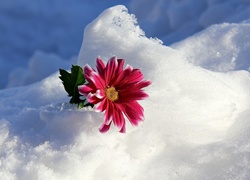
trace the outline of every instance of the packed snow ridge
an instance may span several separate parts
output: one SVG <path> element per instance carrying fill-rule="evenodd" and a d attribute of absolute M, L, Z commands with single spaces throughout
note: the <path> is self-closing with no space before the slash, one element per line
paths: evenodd
<path fill-rule="evenodd" d="M 129 14 L 125 6 L 116 6 L 106 10 L 87 26 L 84 31 L 84 37 L 78 59 L 74 61 L 79 65 L 83 66 L 87 64 L 94 67 L 96 57 L 100 56 L 106 61 L 113 56 L 125 59 L 127 64 L 140 68 L 147 79 L 152 80 L 152 85 L 146 88 L 149 98 L 139 103 L 145 108 L 145 120 L 137 127 L 127 126 L 127 134 L 121 134 L 112 126 L 108 133 L 104 134 L 99 133 L 98 128 L 102 123 L 104 114 L 96 112 L 90 108 L 80 109 L 67 103 L 69 99 L 56 73 L 32 85 L 2 90 L 0 92 L 0 133 L 1 137 L 0 146 L 0 177 L 4 179 L 97 179 L 105 179 L 109 180 L 126 179 L 130 180 L 139 179 L 143 180 L 148 179 L 250 179 L 250 173 L 250 127 L 249 123 L 250 111 L 250 80 L 248 59 L 250 50 L 249 37 L 249 22 L 230 24 L 226 23 L 214 25 L 209 28 L 170 46 L 166 46 L 158 39 L 146 37 L 142 29 L 138 26 L 134 15 Z M 59 68 L 68 64 L 58 64 Z"/>

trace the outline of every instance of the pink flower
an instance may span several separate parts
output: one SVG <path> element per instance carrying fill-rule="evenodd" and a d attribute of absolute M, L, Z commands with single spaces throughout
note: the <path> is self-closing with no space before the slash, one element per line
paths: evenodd
<path fill-rule="evenodd" d="M 140 100 L 144 99 L 149 96 L 141 89 L 151 84 L 151 81 L 143 80 L 144 76 L 139 69 L 134 69 L 128 65 L 124 70 L 123 68 L 125 60 L 121 59 L 117 59 L 116 57 L 112 57 L 107 63 L 107 65 L 104 64 L 102 60 L 98 57 L 96 61 L 96 65 L 97 71 L 96 71 L 87 64 L 84 68 L 84 75 L 89 84 L 79 86 L 79 93 L 86 96 L 88 102 L 95 105 L 95 109 L 101 112 L 105 112 L 104 122 L 99 129 L 101 133 L 107 132 L 109 129 L 112 121 L 122 134 L 126 131 L 125 124 L 125 115 L 132 125 L 137 126 L 139 122 L 143 120 L 144 116 L 143 112 L 144 110 L 141 106 L 136 100 Z"/>

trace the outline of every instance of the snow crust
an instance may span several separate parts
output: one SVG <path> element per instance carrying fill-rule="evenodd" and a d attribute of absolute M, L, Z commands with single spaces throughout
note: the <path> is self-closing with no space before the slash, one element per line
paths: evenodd
<path fill-rule="evenodd" d="M 94 66 L 96 57 L 100 55 L 106 61 L 113 55 L 125 59 L 128 64 L 141 69 L 147 79 L 152 80 L 152 85 L 145 89 L 150 97 L 146 100 L 140 102 L 145 110 L 145 121 L 137 127 L 127 126 L 127 134 L 122 134 L 112 127 L 108 133 L 104 134 L 99 133 L 98 128 L 103 120 L 103 115 L 91 109 L 80 109 L 67 103 L 69 99 L 56 73 L 40 81 L 28 86 L 0 90 L 0 177 L 4 179 L 61 179 L 105 179 L 109 180 L 128 179 L 250 179 L 250 145 L 249 136 L 250 128 L 249 124 L 250 108 L 250 81 L 248 57 L 250 48 L 248 32 L 249 22 L 230 24 L 225 23 L 212 26 L 205 30 L 169 47 L 162 44 L 161 40 L 145 37 L 143 30 L 138 26 L 134 15 L 129 14 L 125 6 L 116 6 L 106 10 L 87 26 L 84 31 L 84 37 L 78 59 L 72 61 L 82 66 L 86 64 Z M 59 57 L 38 52 L 30 60 L 30 71 L 39 66 L 44 66 L 49 63 L 40 59 L 53 59 L 51 70 L 55 68 L 57 64 L 63 67 L 70 65 Z M 34 77 L 37 73 L 25 74 L 27 79 L 34 76 L 33 83 L 42 77 Z M 39 71 L 38 75 L 44 76 L 49 75 Z"/>

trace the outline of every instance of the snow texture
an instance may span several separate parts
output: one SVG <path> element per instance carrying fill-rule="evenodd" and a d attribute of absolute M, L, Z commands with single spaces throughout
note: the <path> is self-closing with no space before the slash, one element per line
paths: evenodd
<path fill-rule="evenodd" d="M 249 37 L 249 21 L 247 16 L 242 10 L 233 17 L 246 17 L 246 21 L 242 22 L 216 24 L 198 33 L 170 46 L 164 46 L 159 39 L 146 37 L 142 29 L 138 26 L 135 16 L 129 13 L 124 5 L 108 8 L 86 27 L 78 59 L 65 60 L 53 54 L 48 54 L 41 51 L 36 51 L 30 60 L 28 68 L 20 70 L 24 77 L 19 78 L 28 81 L 37 82 L 27 86 L 0 90 L 0 178 L 5 179 L 23 180 L 36 179 L 67 180 L 72 179 L 109 180 L 126 179 L 130 180 L 171 179 L 250 179 L 250 127 L 249 123 L 250 111 L 250 80 L 248 59 L 250 50 Z M 67 103 L 69 99 L 59 78 L 59 73 L 55 73 L 40 81 L 38 80 L 52 72 L 57 66 L 66 68 L 72 61 L 82 66 L 86 64 L 93 66 L 98 55 L 106 61 L 113 55 L 125 59 L 126 63 L 141 69 L 147 79 L 152 80 L 152 85 L 146 88 L 149 98 L 140 102 L 145 110 L 145 120 L 137 127 L 133 127 L 127 123 L 127 134 L 120 134 L 113 125 L 107 134 L 99 133 L 98 128 L 102 123 L 104 115 L 89 108 L 79 110 L 76 106 Z M 225 11 L 220 13 L 220 17 L 231 18 L 225 14 L 230 11 L 231 3 L 246 5 L 249 1 L 228 1 L 228 5 L 211 0 L 206 2 L 208 7 L 201 19 L 209 18 L 205 13 L 215 12 L 219 5 L 229 6 Z M 183 1 L 163 1 L 157 0 L 154 5 L 165 2 L 172 3 L 180 3 L 177 8 L 184 8 Z M 178 27 L 182 23 L 173 19 L 171 27 Z M 36 66 L 45 67 L 51 65 L 50 70 L 44 72 Z M 204 26 L 215 22 L 207 20 L 201 20 Z M 152 1 L 145 1 L 145 8 L 152 6 Z M 190 19 L 194 16 L 192 13 L 201 13 L 197 8 L 190 14 Z M 133 1 L 132 6 L 141 6 L 139 1 Z M 191 8 L 194 2 L 199 1 L 185 1 Z M 146 13 L 142 11 L 139 17 L 145 17 Z M 9 85 L 17 83 L 12 80 Z M 250 7 L 240 6 L 244 9 Z M 203 0 L 199 6 L 203 6 Z"/>

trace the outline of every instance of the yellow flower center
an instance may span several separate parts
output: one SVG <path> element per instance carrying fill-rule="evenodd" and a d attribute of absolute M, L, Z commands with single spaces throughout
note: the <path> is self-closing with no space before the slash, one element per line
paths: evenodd
<path fill-rule="evenodd" d="M 105 93 L 107 98 L 112 101 L 116 101 L 118 99 L 118 95 L 119 95 L 117 90 L 113 87 L 108 87 L 107 89 L 106 87 Z"/>

